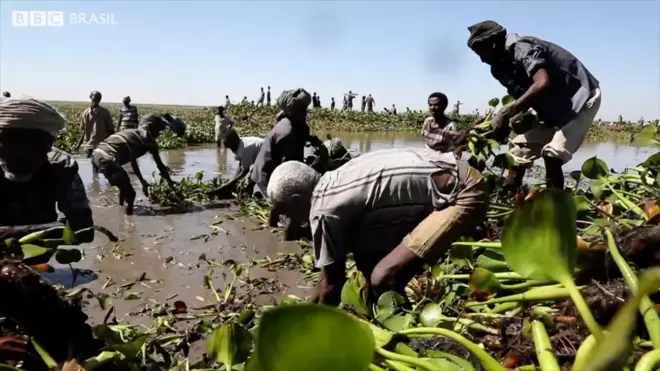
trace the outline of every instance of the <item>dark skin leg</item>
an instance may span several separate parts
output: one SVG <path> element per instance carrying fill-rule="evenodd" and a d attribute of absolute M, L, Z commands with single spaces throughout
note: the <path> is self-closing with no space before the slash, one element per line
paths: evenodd
<path fill-rule="evenodd" d="M 562 161 L 559 159 L 548 157 L 543 157 L 545 163 L 546 169 L 546 184 L 547 188 L 564 189 L 564 177 L 562 169 Z"/>
<path fill-rule="evenodd" d="M 121 172 L 118 171 L 110 176 L 109 178 L 111 185 L 115 186 L 119 188 L 119 199 L 120 205 L 125 207 L 125 211 L 126 215 L 133 215 L 134 202 L 136 197 L 136 193 L 134 189 L 130 183 L 130 179 L 126 173 L 122 168 Z"/>
<path fill-rule="evenodd" d="M 133 187 L 129 185 L 130 189 L 126 189 L 125 192 L 126 194 L 127 192 L 126 199 L 125 214 L 128 215 L 133 215 L 134 203 L 136 197 L 136 193 L 133 188 Z"/>

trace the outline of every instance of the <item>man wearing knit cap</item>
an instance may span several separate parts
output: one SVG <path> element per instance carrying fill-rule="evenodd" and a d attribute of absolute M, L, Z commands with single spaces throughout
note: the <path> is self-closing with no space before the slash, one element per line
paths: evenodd
<path fill-rule="evenodd" d="M 284 91 L 278 98 L 276 102 L 281 110 L 277 117 L 278 122 L 264 139 L 254 164 L 248 184 L 249 193 L 256 183 L 261 193 L 265 194 L 270 175 L 277 166 L 286 161 L 303 161 L 305 144 L 309 141 L 315 146 L 323 144 L 318 138 L 310 136 L 310 129 L 306 122 L 307 118 L 308 108 L 312 101 L 312 97 L 305 89 L 300 89 Z"/>
<path fill-rule="evenodd" d="M 51 106 L 44 102 L 30 98 L 8 100 L 0 103 L 0 211 L 0 239 L 15 237 L 30 231 L 42 229 L 44 225 L 57 224 L 58 217 L 57 210 L 63 213 L 71 227 L 76 231 L 93 227 L 92 213 L 84 186 L 78 173 L 78 164 L 68 154 L 52 146 L 57 133 L 65 126 L 65 119 Z M 77 234 L 79 242 L 92 242 L 94 235 L 94 231 Z M 48 238 L 59 238 L 53 235 Z"/>
<path fill-rule="evenodd" d="M 535 111 L 541 124 L 513 138 L 510 153 L 514 160 L 514 167 L 510 170 L 507 184 L 518 190 L 522 184 L 526 168 L 530 167 L 537 158 L 542 157 L 545 163 L 547 187 L 563 189 L 564 185 L 562 167 L 580 147 L 599 109 L 601 101 L 599 82 L 574 55 L 557 45 L 538 38 L 507 33 L 505 28 L 493 21 L 484 21 L 468 27 L 470 34 L 468 45 L 491 69 L 491 73 L 517 101 L 500 110 L 491 123 L 499 140 L 504 140 L 508 136 L 511 119 L 531 109 Z"/>

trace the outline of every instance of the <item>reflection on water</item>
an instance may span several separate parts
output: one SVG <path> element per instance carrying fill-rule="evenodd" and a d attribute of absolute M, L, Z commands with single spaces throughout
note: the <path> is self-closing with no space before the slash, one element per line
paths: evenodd
<path fill-rule="evenodd" d="M 72 271 L 69 267 L 62 265 L 56 265 L 53 272 L 47 273 L 41 273 L 41 275 L 49 281 L 56 284 L 62 285 L 65 289 L 69 289 L 95 281 L 99 277 L 96 273 L 90 270 L 73 268 L 76 270 Z"/>
<path fill-rule="evenodd" d="M 217 176 L 231 176 L 235 173 L 237 164 L 231 151 L 224 149 L 218 149 L 216 144 L 164 151 L 162 158 L 165 163 L 180 176 L 191 176 L 200 171 L 204 172 L 206 180 Z M 658 150 L 652 147 L 637 147 L 626 144 L 610 142 L 585 143 L 565 167 L 565 171 L 578 170 L 586 159 L 596 156 L 603 160 L 612 168 L 618 171 L 626 167 L 637 165 Z M 339 138 L 347 148 L 363 153 L 377 150 L 395 148 L 420 148 L 424 147 L 424 142 L 418 132 L 369 132 L 365 133 L 345 132 L 332 132 L 330 136 Z M 94 193 L 104 192 L 108 187 L 107 182 L 101 174 L 100 181 L 93 178 L 89 160 L 79 157 L 80 173 L 87 187 Z M 145 179 L 150 179 L 152 173 L 157 171 L 151 156 L 147 154 L 138 161 Z M 326 132 L 314 133 L 321 138 L 326 138 Z M 506 150 L 506 145 L 499 150 Z M 136 182 L 136 189 L 141 189 Z M 538 165 L 542 165 L 542 161 L 538 161 Z"/>
<path fill-rule="evenodd" d="M 165 151 L 161 156 L 163 161 L 173 172 L 178 173 L 184 170 L 186 163 L 186 151 Z M 148 154 L 145 156 L 149 156 Z"/>

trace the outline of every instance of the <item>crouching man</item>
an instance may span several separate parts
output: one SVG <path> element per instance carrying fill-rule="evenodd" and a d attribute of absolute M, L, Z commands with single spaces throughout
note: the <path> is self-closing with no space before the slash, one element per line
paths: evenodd
<path fill-rule="evenodd" d="M 168 183 L 170 187 L 175 187 L 169 175 L 169 170 L 163 163 L 160 157 L 157 139 L 165 129 L 169 126 L 169 122 L 163 116 L 149 115 L 142 120 L 138 129 L 127 129 L 112 135 L 98 145 L 92 152 L 92 162 L 112 185 L 119 188 L 119 202 L 121 206 L 125 206 L 125 215 L 132 215 L 136 193 L 132 186 L 128 173 L 123 169 L 123 165 L 130 163 L 135 174 L 142 185 L 144 196 L 149 197 L 149 184 L 143 177 L 136 160 L 147 153 L 151 153 L 160 174 Z"/>
<path fill-rule="evenodd" d="M 328 172 L 321 176 L 311 168 L 299 162 L 285 162 L 274 170 L 266 191 L 273 206 L 273 213 L 287 215 L 290 220 L 288 228 L 296 228 L 309 220 L 317 267 L 322 268 L 322 278 L 318 284 L 313 300 L 320 303 L 335 305 L 339 303 L 341 290 L 346 278 L 345 265 L 347 254 L 353 253 L 357 267 L 369 281 L 376 297 L 387 290 L 401 291 L 413 276 L 421 271 L 425 263 L 434 264 L 446 253 L 454 241 L 483 221 L 487 212 L 488 197 L 483 176 L 465 162 L 457 160 L 452 153 L 442 153 L 427 149 L 395 149 L 376 151 L 359 156 L 336 170 Z"/>
<path fill-rule="evenodd" d="M 237 171 L 233 178 L 226 183 L 208 193 L 212 197 L 223 198 L 227 198 L 231 197 L 232 193 L 236 192 L 238 183 L 248 175 L 258 155 L 264 139 L 259 137 L 240 137 L 233 128 L 228 128 L 221 139 L 225 148 L 229 148 L 234 153 L 237 163 Z"/>
<path fill-rule="evenodd" d="M 544 160 L 546 171 L 546 184 L 548 188 L 564 189 L 563 165 L 570 161 L 585 139 L 601 104 L 601 92 L 599 82 L 573 54 L 557 45 L 538 38 L 508 33 L 504 27 L 493 21 L 483 21 L 467 28 L 471 33 L 467 45 L 479 56 L 483 63 L 490 65 L 492 76 L 506 88 L 509 94 L 516 99 L 514 103 L 501 109 L 491 123 L 500 142 L 507 138 L 513 118 L 533 108 L 542 124 L 516 136 L 511 142 L 510 151 L 514 161 L 514 167 L 510 169 L 507 184 L 512 190 L 519 190 L 522 185 L 526 170 L 541 156 Z"/>
<path fill-rule="evenodd" d="M 78 173 L 78 166 L 71 156 L 53 146 L 56 135 L 65 125 L 65 120 L 53 107 L 42 101 L 28 98 L 8 100 L 0 103 L 0 211 L 0 239 L 19 237 L 30 232 L 47 228 L 58 222 L 57 210 L 63 213 L 74 232 L 93 227 L 92 213 L 83 183 Z M 94 237 L 94 230 L 88 230 L 77 235 L 78 241 L 82 243 L 91 242 Z M 49 235 L 48 238 L 61 238 L 61 236 Z"/>

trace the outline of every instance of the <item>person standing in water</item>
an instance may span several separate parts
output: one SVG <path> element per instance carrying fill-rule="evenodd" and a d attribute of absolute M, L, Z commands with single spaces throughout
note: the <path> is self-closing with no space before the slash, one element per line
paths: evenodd
<path fill-rule="evenodd" d="M 226 134 L 228 130 L 233 128 L 236 125 L 233 119 L 226 115 L 225 107 L 219 106 L 216 113 L 215 118 L 215 133 L 216 143 L 218 147 L 222 147 L 222 140 Z"/>
<path fill-rule="evenodd" d="M 421 130 L 421 134 L 425 141 L 427 148 L 442 152 L 448 152 L 454 150 L 455 140 L 461 135 L 456 130 L 456 125 L 445 114 L 448 104 L 448 99 L 446 95 L 440 92 L 434 92 L 428 96 L 428 105 L 431 116 L 425 119 Z"/>
<path fill-rule="evenodd" d="M 136 160 L 147 153 L 151 153 L 157 168 L 170 187 L 174 189 L 174 184 L 169 175 L 169 170 L 163 163 L 159 153 L 159 147 L 156 140 L 165 129 L 170 125 L 164 116 L 149 115 L 142 120 L 138 129 L 127 129 L 112 135 L 96 146 L 91 155 L 93 163 L 112 185 L 119 188 L 119 204 L 125 207 L 125 215 L 132 215 L 136 193 L 131 183 L 128 173 L 123 169 L 123 165 L 130 163 L 134 173 L 142 185 L 144 196 L 149 197 L 149 184 L 143 177 Z"/>
<path fill-rule="evenodd" d="M 126 96 L 123 100 L 123 104 L 120 108 L 120 113 L 118 119 L 117 126 L 116 130 L 117 132 L 124 129 L 134 129 L 138 127 L 139 119 L 139 115 L 137 107 L 135 105 L 131 105 L 131 100 L 130 96 Z"/>
<path fill-rule="evenodd" d="M 281 110 L 277 117 L 278 122 L 264 139 L 261 146 L 252 171 L 248 185 L 249 194 L 256 184 L 260 192 L 264 195 L 269 181 L 270 175 L 279 164 L 286 161 L 304 161 L 304 150 L 307 143 L 311 141 L 316 146 L 323 144 L 319 139 L 310 135 L 310 128 L 307 123 L 308 109 L 313 97 L 304 89 L 300 89 L 284 91 L 276 101 Z"/>
<path fill-rule="evenodd" d="M 90 106 L 81 114 L 81 129 L 83 134 L 75 148 L 78 150 L 83 143 L 85 143 L 83 149 L 88 157 L 90 157 L 93 149 L 100 143 L 115 132 L 115 127 L 110 112 L 104 107 L 99 105 L 102 99 L 102 94 L 97 91 L 90 92 Z M 97 170 L 93 165 L 93 170 L 96 174 Z"/>
<path fill-rule="evenodd" d="M 373 112 L 375 101 L 371 94 L 369 94 L 366 99 L 367 111 L 369 112 Z"/>

